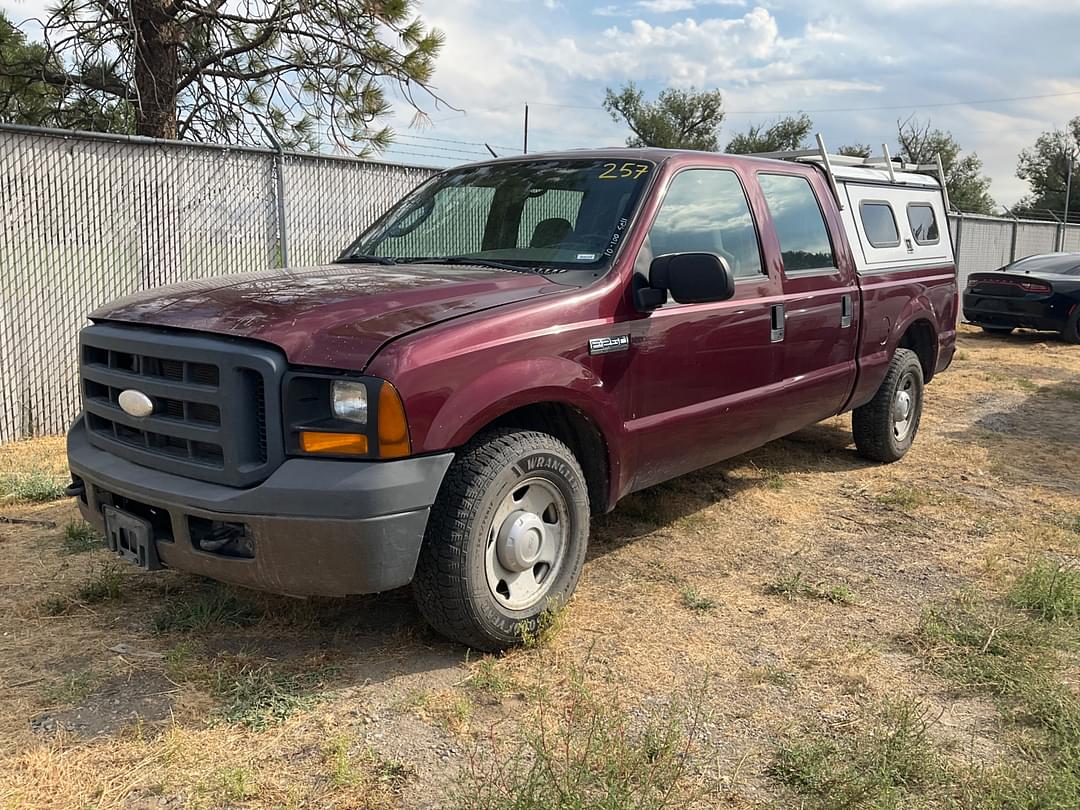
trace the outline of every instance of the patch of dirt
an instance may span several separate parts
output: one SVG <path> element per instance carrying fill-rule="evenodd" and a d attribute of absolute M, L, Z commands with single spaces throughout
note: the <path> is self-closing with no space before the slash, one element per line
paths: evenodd
<path fill-rule="evenodd" d="M 132 726 L 152 726 L 166 720 L 172 712 L 172 697 L 178 691 L 176 685 L 161 675 L 154 673 L 141 673 L 136 677 L 117 676 L 111 679 L 72 708 L 44 713 L 30 719 L 30 730 L 40 734 L 64 732 L 82 737 L 113 733 Z"/>

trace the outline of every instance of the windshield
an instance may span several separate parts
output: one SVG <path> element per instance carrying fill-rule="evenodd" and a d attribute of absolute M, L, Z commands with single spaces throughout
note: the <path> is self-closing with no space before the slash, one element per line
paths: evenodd
<path fill-rule="evenodd" d="M 506 264 L 516 268 L 594 269 L 614 256 L 634 208 L 656 166 L 650 161 L 607 161 L 564 159 L 506 162 L 457 169 L 438 175 L 412 192 L 349 247 L 342 258 L 363 257 L 409 261 L 469 258 Z"/>

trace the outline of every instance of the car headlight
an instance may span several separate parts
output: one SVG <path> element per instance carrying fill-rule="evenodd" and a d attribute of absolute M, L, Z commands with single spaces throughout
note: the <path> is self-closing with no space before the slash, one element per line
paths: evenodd
<path fill-rule="evenodd" d="M 283 396 L 287 449 L 293 455 L 317 455 L 342 457 L 397 458 L 411 455 L 411 443 L 403 403 L 396 389 L 387 381 L 375 378 L 343 378 L 337 375 L 295 372 L 286 375 Z"/>
<path fill-rule="evenodd" d="M 340 380 L 332 382 L 331 391 L 332 410 L 335 417 L 363 425 L 367 425 L 368 417 L 368 404 L 367 387 L 364 383 Z"/>

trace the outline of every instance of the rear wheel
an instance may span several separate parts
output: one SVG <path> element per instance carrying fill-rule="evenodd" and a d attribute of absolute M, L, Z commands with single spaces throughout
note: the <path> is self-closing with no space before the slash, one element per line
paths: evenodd
<path fill-rule="evenodd" d="M 1072 315 L 1062 333 L 1064 340 L 1070 343 L 1076 344 L 1080 344 L 1080 305 Z"/>
<path fill-rule="evenodd" d="M 545 610 L 563 605 L 575 590 L 584 562 L 589 529 L 589 502 L 585 480 L 577 460 L 566 445 L 546 433 L 505 429 L 484 433 L 463 449 L 448 471 L 430 517 L 413 584 L 415 599 L 426 620 L 441 634 L 480 650 L 495 651 L 519 642 L 526 633 L 534 632 Z"/>
<path fill-rule="evenodd" d="M 1014 331 L 1015 327 L 986 326 L 982 326 L 983 331 L 989 334 L 994 335 L 1006 336 L 1010 334 Z"/>
<path fill-rule="evenodd" d="M 852 420 L 854 438 L 858 452 L 866 458 L 887 463 L 895 462 L 904 456 L 914 440 L 921 418 L 924 384 L 922 367 L 915 351 L 900 348 L 896 350 L 885 378 L 873 399 L 868 403 L 854 410 Z"/>

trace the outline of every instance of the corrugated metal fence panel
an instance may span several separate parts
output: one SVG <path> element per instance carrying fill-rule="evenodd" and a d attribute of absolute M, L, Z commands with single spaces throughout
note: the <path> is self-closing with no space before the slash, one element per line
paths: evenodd
<path fill-rule="evenodd" d="M 1015 258 L 1057 251 L 1059 231 L 1057 224 L 1052 223 L 1038 223 L 1021 221 L 1016 223 L 1017 232 Z"/>
<path fill-rule="evenodd" d="M 961 287 L 965 286 L 967 274 L 996 269 L 1010 261 L 1012 242 L 1012 221 L 982 217 L 964 216 L 959 221 L 959 230 L 954 232 L 958 245 L 956 257 Z"/>
<path fill-rule="evenodd" d="M 1066 252 L 1080 252 L 1080 226 L 1070 225 L 1065 227 L 1064 245 L 1063 250 Z"/>
<path fill-rule="evenodd" d="M 283 175 L 289 261 L 290 265 L 298 267 L 330 262 L 393 203 L 433 174 L 434 169 L 290 155 L 285 158 Z"/>

